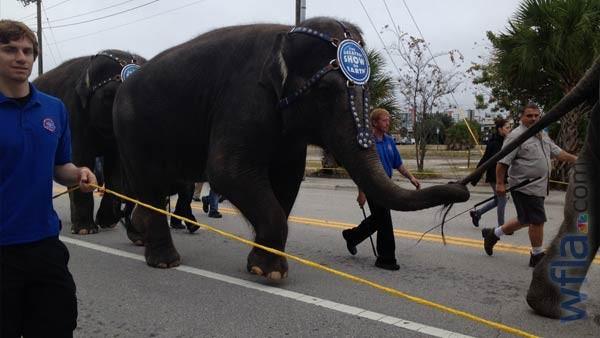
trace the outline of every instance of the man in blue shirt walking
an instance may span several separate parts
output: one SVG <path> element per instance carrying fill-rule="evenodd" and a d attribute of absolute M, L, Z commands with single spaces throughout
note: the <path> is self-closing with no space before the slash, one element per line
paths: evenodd
<path fill-rule="evenodd" d="M 353 255 L 357 254 L 356 246 L 376 231 L 377 231 L 377 251 L 378 253 L 375 265 L 380 268 L 390 270 L 399 270 L 399 266 L 396 261 L 395 254 L 395 243 L 390 210 L 383 207 L 375 203 L 365 196 L 364 192 L 359 190 L 357 202 L 362 209 L 366 201 L 368 202 L 371 215 L 361 222 L 357 227 L 341 231 L 346 242 L 349 252 Z M 387 175 L 391 178 L 393 173 L 393 169 L 397 169 L 402 175 L 409 179 L 412 184 L 418 189 L 420 188 L 420 182 L 403 166 L 403 162 L 392 137 L 387 134 L 390 126 L 390 115 L 387 110 L 380 108 L 376 108 L 372 112 L 370 117 L 378 155 L 385 171 Z"/>
<path fill-rule="evenodd" d="M 77 308 L 74 281 L 67 267 L 69 256 L 67 248 L 58 238 L 60 222 L 52 204 L 52 180 L 67 186 L 78 185 L 83 192 L 91 192 L 96 181 L 94 174 L 87 168 L 79 168 L 71 163 L 70 135 L 67 111 L 63 103 L 58 99 L 40 92 L 28 82 L 38 50 L 38 44 L 34 34 L 27 26 L 19 22 L 8 20 L 0 20 L 0 283 L 0 320 L 2 337 L 71 337 L 76 326 Z"/>

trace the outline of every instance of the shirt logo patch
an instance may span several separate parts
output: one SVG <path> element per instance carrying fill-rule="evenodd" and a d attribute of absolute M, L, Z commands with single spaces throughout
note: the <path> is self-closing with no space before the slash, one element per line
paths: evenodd
<path fill-rule="evenodd" d="M 45 129 L 51 132 L 55 132 L 56 128 L 54 121 L 50 118 L 45 118 L 42 124 Z"/>

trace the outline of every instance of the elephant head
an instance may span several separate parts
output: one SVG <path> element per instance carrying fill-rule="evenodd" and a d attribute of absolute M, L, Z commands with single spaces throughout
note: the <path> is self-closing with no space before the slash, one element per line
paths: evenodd
<path fill-rule="evenodd" d="M 119 50 L 110 49 L 101 51 L 96 54 L 89 57 L 89 62 L 78 78 L 75 89 L 82 109 L 88 113 L 80 117 L 87 119 L 88 125 L 97 131 L 102 137 L 110 139 L 113 137 L 112 124 L 112 109 L 115 96 L 120 84 L 136 71 L 146 60 L 140 56 Z"/>
<path fill-rule="evenodd" d="M 305 21 L 290 31 L 278 35 L 263 69 L 261 83 L 272 90 L 273 95 L 279 102 L 284 132 L 305 139 L 307 143 L 317 144 L 330 150 L 337 160 L 349 173 L 360 189 L 383 206 L 395 210 L 411 211 L 467 200 L 470 194 L 464 186 L 456 184 L 439 185 L 415 191 L 401 188 L 392 182 L 384 172 L 370 135 L 369 104 L 369 95 L 366 84 L 369 76 L 368 59 L 362 48 L 364 44 L 360 30 L 355 25 L 326 18 L 313 18 Z"/>

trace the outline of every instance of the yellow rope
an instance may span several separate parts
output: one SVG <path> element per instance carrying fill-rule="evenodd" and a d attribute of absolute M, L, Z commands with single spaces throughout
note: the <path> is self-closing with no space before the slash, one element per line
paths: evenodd
<path fill-rule="evenodd" d="M 54 199 L 61 196 L 69 193 L 78 189 L 79 189 L 79 186 L 75 186 L 53 196 L 52 199 Z"/>
<path fill-rule="evenodd" d="M 347 273 L 324 266 L 319 264 L 287 253 L 279 250 L 264 246 L 235 235 L 175 214 L 169 213 L 163 210 L 108 189 L 92 184 L 90 185 L 121 198 L 165 215 L 171 216 L 190 224 L 194 224 L 204 229 L 212 231 L 223 236 L 263 250 L 298 262 L 362 284 L 370 286 L 374 288 L 419 304 L 431 307 L 438 310 L 452 314 L 483 324 L 498 330 L 519 336 L 526 337 L 538 337 L 534 335 L 516 328 L 479 317 L 464 311 L 458 310 L 417 297 L 405 293 Z"/>

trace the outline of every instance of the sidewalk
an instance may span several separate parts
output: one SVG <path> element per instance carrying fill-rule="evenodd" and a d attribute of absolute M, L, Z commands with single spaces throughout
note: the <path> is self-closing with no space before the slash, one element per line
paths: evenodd
<path fill-rule="evenodd" d="M 340 190 L 357 191 L 357 186 L 351 179 L 337 178 L 332 178 L 310 177 L 306 176 L 300 188 L 334 190 Z M 471 198 L 484 199 L 493 195 L 492 191 L 487 183 L 481 183 L 476 186 L 469 185 L 467 186 L 471 194 Z M 565 197 L 565 191 L 560 191 L 552 190 L 546 198 L 545 203 L 547 205 L 564 205 Z M 420 181 L 423 187 L 428 187 L 433 185 L 446 184 L 451 180 L 445 179 L 422 179 Z M 406 179 L 395 174 L 392 179 L 394 182 L 403 188 L 410 189 L 415 189 Z"/>

